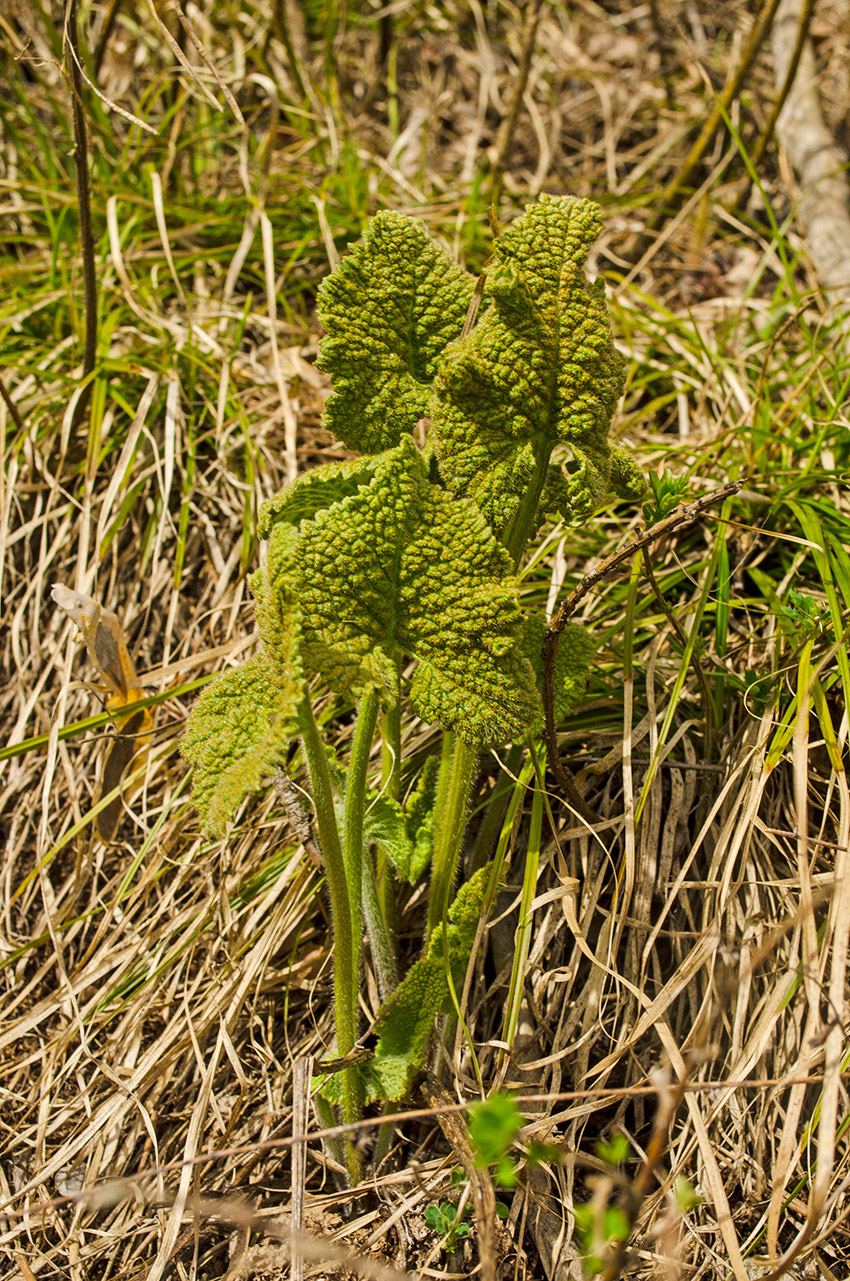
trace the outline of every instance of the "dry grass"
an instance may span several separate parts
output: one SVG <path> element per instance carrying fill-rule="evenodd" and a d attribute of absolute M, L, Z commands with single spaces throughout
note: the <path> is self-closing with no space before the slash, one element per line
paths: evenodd
<path fill-rule="evenodd" d="M 247 3 L 169 11 L 125 3 L 87 95 L 100 318 L 96 371 L 84 422 L 72 427 L 83 332 L 68 82 L 61 70 L 62 32 L 35 6 L 6 10 L 0 193 L 8 236 L 0 254 L 2 485 L 3 684 L 0 1092 L 0 1252 L 3 1275 L 48 1279 L 287 1276 L 292 1208 L 293 1065 L 324 1054 L 331 1038 L 329 933 L 317 873 L 287 828 L 273 792 L 247 809 L 224 843 L 201 838 L 177 744 L 196 683 L 246 653 L 253 627 L 245 574 L 254 566 L 256 507 L 299 468 L 339 455 L 319 423 L 325 385 L 315 369 L 314 285 L 379 204 L 423 215 L 475 269 L 487 253 L 488 154 L 507 106 L 521 39 L 521 6 L 396 4 L 392 29 L 366 4 L 352 6 L 344 30 L 336 6 Z M 804 1234 L 792 1276 L 835 1276 L 848 1252 L 845 994 L 850 911 L 850 805 L 843 767 L 850 668 L 843 636 L 850 595 L 846 365 L 841 327 L 819 302 L 774 154 L 763 162 L 763 205 L 734 212 L 742 151 L 770 113 L 770 59 L 760 57 L 730 118 L 707 157 L 701 187 L 634 270 L 626 255 L 749 31 L 748 5 L 660 5 L 667 44 L 651 26 L 651 6 L 545 5 L 503 188 L 501 217 L 542 189 L 595 196 L 611 207 L 595 267 L 610 274 L 618 337 L 633 360 L 620 428 L 644 465 L 689 475 L 695 492 L 740 476 L 744 495 L 652 556 L 663 609 L 639 565 L 589 597 L 583 612 L 600 638 L 600 665 L 563 747 L 601 821 L 591 833 L 558 804 L 541 863 L 520 1032 L 510 1060 L 498 1048 L 522 876 L 523 826 L 516 828 L 509 887 L 469 988 L 466 1013 L 485 1084 L 518 1090 L 528 1122 L 522 1140 L 555 1143 L 563 1156 L 522 1181 L 498 1241 L 513 1276 L 580 1275 L 571 1206 L 618 1196 L 636 1176 L 661 1098 L 687 1080 L 649 1195 L 637 1206 L 628 1277 L 760 1276 Z M 318 1141 L 308 1143 L 305 1226 L 321 1240 L 303 1266 L 311 1276 L 363 1254 L 363 1271 L 441 1276 L 473 1268 L 474 1250 L 444 1256 L 421 1216 L 429 1200 L 450 1197 L 451 1157 L 427 1108 L 399 1124 L 393 1156 L 361 1191 L 340 1194 Z M 70 621 L 49 603 L 53 581 L 90 594 L 121 616 L 147 694 L 157 696 L 155 738 L 126 790 L 117 839 L 106 845 L 95 835 L 99 773 L 113 730 Z M 642 514 L 622 504 L 575 534 L 554 529 L 526 584 L 545 603 L 629 536 Z M 836 118 L 841 54 L 828 8 L 817 31 Z M 594 1156 L 598 1138 L 627 1134 L 634 1159 L 617 1175 Z M 452 1069 L 458 1099 L 477 1096 L 468 1048 L 459 1042 Z M 109 5 L 82 12 L 82 48 L 95 48 Z M 674 1187 L 683 1176 L 705 1200 L 684 1213 Z M 370 972 L 363 983 L 364 1025 L 378 1003 Z M 794 588 L 821 613 L 808 631 Z M 411 951 L 422 923 L 416 898 L 409 909 Z"/>

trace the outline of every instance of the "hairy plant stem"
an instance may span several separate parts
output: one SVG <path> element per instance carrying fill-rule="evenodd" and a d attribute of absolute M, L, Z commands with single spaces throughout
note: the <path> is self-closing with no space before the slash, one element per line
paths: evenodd
<path fill-rule="evenodd" d="M 382 765 L 381 782 L 382 790 L 391 800 L 399 801 L 401 793 L 401 664 L 399 659 L 396 670 L 396 702 L 381 718 L 382 754 Z M 379 843 L 377 864 L 379 899 L 392 951 L 393 965 L 397 972 L 396 903 L 396 882 L 392 866 Z"/>
<path fill-rule="evenodd" d="M 358 875 L 358 935 L 354 935 L 350 892 L 345 861 L 334 809 L 333 788 L 326 753 L 314 716 L 308 693 L 299 706 L 301 736 L 311 784 L 316 813 L 316 821 L 330 898 L 334 935 L 334 1010 L 338 1054 L 343 1058 L 353 1050 L 357 1037 L 358 982 L 359 976 L 359 894 L 360 880 Z M 361 1117 L 361 1098 L 355 1068 L 348 1067 L 341 1072 L 343 1120 L 347 1124 L 355 1123 Z M 359 1154 L 349 1140 L 346 1144 L 346 1164 L 351 1182 L 357 1183 L 362 1175 L 362 1166 Z M 361 807 L 361 842 L 362 838 L 362 811 Z"/>
<path fill-rule="evenodd" d="M 387 925 L 378 892 L 378 885 L 371 856 L 368 850 L 363 850 L 362 899 L 363 913 L 376 972 L 379 994 L 382 1003 L 388 1001 L 398 984 L 398 973 L 394 943 Z M 384 868 L 386 880 L 388 868 Z"/>
<path fill-rule="evenodd" d="M 457 871 L 470 796 L 480 747 L 467 744 L 453 735 L 445 734 L 436 796 L 434 850 L 428 913 L 427 939 L 443 918 Z M 550 450 L 537 452 L 535 471 L 502 540 L 512 559 L 515 569 L 519 567 L 529 538 L 535 527 L 535 520 L 547 475 Z"/>
<path fill-rule="evenodd" d="M 360 940 L 362 930 L 362 901 L 364 874 L 363 830 L 369 761 L 380 707 L 380 694 L 374 690 L 366 694 L 361 701 L 351 748 L 347 776 L 344 819 L 344 859 L 350 899 L 355 961 L 355 986 L 359 980 Z"/>
<path fill-rule="evenodd" d="M 515 569 L 519 568 L 529 539 L 536 526 L 536 516 L 546 482 L 551 448 L 542 453 L 536 454 L 536 467 L 530 483 L 521 500 L 516 512 L 508 525 L 502 540 L 510 555 Z"/>
<path fill-rule="evenodd" d="M 351 751 L 346 794 L 345 825 L 345 861 L 352 893 L 352 917 L 358 920 L 358 940 L 360 936 L 359 919 L 354 913 L 355 885 L 360 884 L 362 907 L 375 966 L 381 1000 L 386 1001 L 397 986 L 398 978 L 395 951 L 379 899 L 374 867 L 370 853 L 363 845 L 363 829 L 368 766 L 380 705 L 380 695 L 371 691 L 362 701 Z"/>
<path fill-rule="evenodd" d="M 438 783 L 433 862 L 428 911 L 427 939 L 443 918 L 456 874 L 466 822 L 470 791 L 474 778 L 479 749 L 452 735 L 454 741 L 450 756 L 445 742 Z"/>

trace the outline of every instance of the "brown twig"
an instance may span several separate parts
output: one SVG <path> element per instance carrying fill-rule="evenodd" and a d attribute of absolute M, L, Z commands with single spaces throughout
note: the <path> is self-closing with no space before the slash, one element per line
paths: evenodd
<path fill-rule="evenodd" d="M 291 1281 L 304 1281 L 305 1271 L 305 1260 L 298 1250 L 297 1243 L 304 1231 L 304 1215 L 306 1176 L 306 1138 L 308 1126 L 310 1095 L 310 1084 L 312 1061 L 310 1056 L 298 1056 L 293 1065 L 292 1146 L 291 1159 L 291 1219 L 293 1235 L 291 1269 Z"/>
<path fill-rule="evenodd" d="M 576 787 L 566 773 L 560 760 L 554 716 L 554 666 L 560 637 L 568 620 L 584 597 L 604 579 L 635 554 L 667 535 L 677 531 L 691 523 L 712 506 L 737 493 L 742 487 L 743 481 L 734 481 L 690 503 L 681 505 L 666 518 L 629 541 L 625 546 L 605 559 L 599 566 L 585 575 L 561 605 L 552 619 L 545 635 L 542 653 L 542 678 L 545 731 L 549 761 L 557 782 L 568 799 Z"/>
<path fill-rule="evenodd" d="M 23 432 L 25 429 L 23 419 L 18 408 L 11 398 L 2 380 L 0 380 L 0 396 L 5 404 L 19 432 Z"/>
<path fill-rule="evenodd" d="M 70 72 L 75 149 L 76 184 L 84 283 L 85 311 L 85 329 L 82 378 L 85 384 L 76 402 L 71 423 L 72 431 L 78 426 L 84 416 L 92 388 L 90 378 L 95 366 L 97 338 L 97 292 L 94 243 L 92 231 L 87 132 L 83 100 L 83 82 L 78 30 L 77 0 L 68 0 L 66 15 L 66 37 L 70 51 Z"/>

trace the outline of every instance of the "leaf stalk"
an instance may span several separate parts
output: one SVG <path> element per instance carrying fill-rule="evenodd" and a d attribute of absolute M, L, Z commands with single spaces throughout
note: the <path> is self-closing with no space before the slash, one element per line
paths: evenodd
<path fill-rule="evenodd" d="M 355 947 L 350 894 L 345 861 L 334 809 L 333 788 L 326 752 L 316 723 L 308 692 L 299 706 L 299 719 L 303 746 L 312 788 L 319 839 L 324 860 L 333 921 L 335 957 L 334 974 L 334 1009 L 338 1052 L 341 1058 L 347 1056 L 354 1048 L 357 1036 L 357 1011 L 359 964 L 359 947 Z M 349 1067 L 341 1072 L 343 1117 L 346 1124 L 353 1124 L 361 1118 L 360 1092 L 355 1068 Z M 360 1155 L 350 1142 L 346 1143 L 346 1164 L 351 1182 L 355 1184 L 363 1174 Z"/>
<path fill-rule="evenodd" d="M 457 870 L 466 822 L 470 793 L 480 749 L 452 735 L 446 735 L 438 782 L 432 878 L 429 899 L 427 933 L 428 939 L 444 917 Z"/>

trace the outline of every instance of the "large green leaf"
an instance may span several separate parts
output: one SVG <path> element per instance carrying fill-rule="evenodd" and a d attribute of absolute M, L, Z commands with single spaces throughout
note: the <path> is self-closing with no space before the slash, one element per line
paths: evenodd
<path fill-rule="evenodd" d="M 319 367 L 333 375 L 333 391 L 325 407 L 324 425 L 350 448 L 372 453 L 394 446 L 428 412 L 432 384 L 440 356 L 448 343 L 460 334 L 476 283 L 430 236 L 424 224 L 395 212 L 381 212 L 372 219 L 363 237 L 319 288 L 318 311 L 327 334 L 322 341 Z"/>
<path fill-rule="evenodd" d="M 623 361 L 614 348 L 602 281 L 589 285 L 583 270 L 587 252 L 602 228 L 599 208 L 589 200 L 543 195 L 500 235 L 494 248 L 498 266 L 488 275 L 485 293 L 491 304 L 471 334 L 450 348 L 437 380 L 433 416 L 441 471 L 455 494 L 471 496 L 497 531 L 506 528 L 539 464 L 546 465 L 556 444 L 568 446 L 572 459 L 559 505 L 565 518 L 576 522 L 587 518 L 609 486 L 612 471 L 609 426 L 623 384 Z"/>
<path fill-rule="evenodd" d="M 298 553 L 305 661 L 340 692 L 353 696 L 376 685 L 390 702 L 395 696 L 396 661 L 407 656 L 419 660 L 411 690 L 415 708 L 424 719 L 437 722 L 473 743 L 490 743 L 523 736 L 540 709 L 529 661 L 520 653 L 521 623 L 517 586 L 508 557 L 473 504 L 460 500 L 428 480 L 424 464 L 409 436 L 397 448 L 377 458 L 372 482 L 302 525 Z"/>

